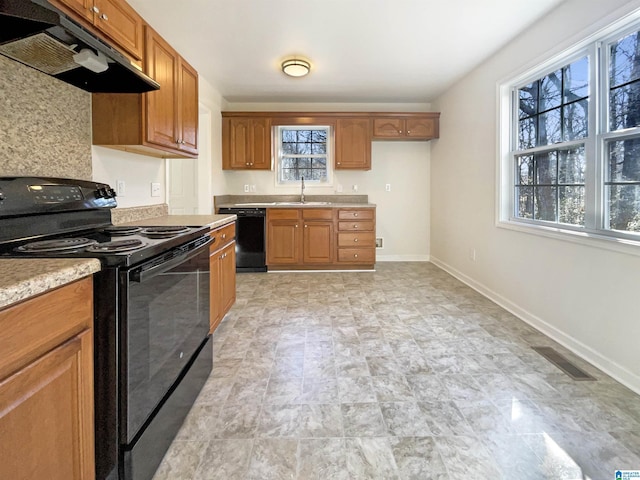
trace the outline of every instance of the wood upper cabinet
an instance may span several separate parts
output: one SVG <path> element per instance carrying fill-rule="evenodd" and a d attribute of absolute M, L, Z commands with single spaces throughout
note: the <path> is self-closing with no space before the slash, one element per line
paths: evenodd
<path fill-rule="evenodd" d="M 198 153 L 198 73 L 170 45 L 151 28 L 146 27 L 145 72 L 160 84 L 161 89 L 143 94 L 106 94 L 98 93 L 92 95 L 93 144 L 161 158 L 196 158 Z"/>
<path fill-rule="evenodd" d="M 223 169 L 234 169 L 271 170 L 271 124 L 269 118 L 235 117 L 223 117 L 222 130 L 222 153 Z"/>
<path fill-rule="evenodd" d="M 61 9 L 75 18 L 79 18 L 93 26 L 101 33 L 105 35 L 118 47 L 135 60 L 142 61 L 144 52 L 143 35 L 144 20 L 125 0 L 48 0 L 51 4 Z"/>
<path fill-rule="evenodd" d="M 398 114 L 398 116 L 376 116 L 373 120 L 373 139 L 391 140 L 395 139 L 400 140 L 429 140 L 434 138 L 438 138 L 438 118 L 439 114 L 420 115 L 402 114 Z"/>
<path fill-rule="evenodd" d="M 0 311 L 0 349 L 3 353 L 0 363 L 0 447 L 3 459 L 0 463 L 0 479 L 94 480 L 93 347 L 92 322 L 93 318 L 92 279 L 87 278 L 7 308 Z"/>
<path fill-rule="evenodd" d="M 339 118 L 336 120 L 335 135 L 335 169 L 350 169 L 371 170 L 371 120 L 368 118 Z"/>
<path fill-rule="evenodd" d="M 210 333 L 212 333 L 236 301 L 236 284 L 235 223 L 231 223 L 213 230 L 210 234 L 212 241 L 210 249 Z"/>

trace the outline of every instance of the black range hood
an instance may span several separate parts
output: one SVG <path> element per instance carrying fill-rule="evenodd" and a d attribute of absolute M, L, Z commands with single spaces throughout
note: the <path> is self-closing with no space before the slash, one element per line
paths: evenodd
<path fill-rule="evenodd" d="M 94 93 L 141 93 L 159 89 L 160 85 L 142 72 L 125 56 L 101 40 L 44 0 L 0 0 L 0 54 L 29 66 L 82 89 Z M 77 63 L 73 56 L 81 53 L 86 60 L 87 65 L 96 71 L 107 65 L 107 69 L 99 73 Z"/>

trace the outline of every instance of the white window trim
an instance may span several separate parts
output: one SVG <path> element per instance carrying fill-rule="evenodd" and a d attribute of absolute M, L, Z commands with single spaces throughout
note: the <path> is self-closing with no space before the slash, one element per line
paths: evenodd
<path fill-rule="evenodd" d="M 640 238 L 636 235 L 626 235 L 622 232 L 592 228 L 605 205 L 601 200 L 603 193 L 603 171 L 597 171 L 596 165 L 602 165 L 604 140 L 640 132 L 640 127 L 612 133 L 601 133 L 601 127 L 607 125 L 609 112 L 600 105 L 596 105 L 594 92 L 599 88 L 598 95 L 608 95 L 608 73 L 603 73 L 604 81 L 597 78 L 598 68 L 591 68 L 590 103 L 589 117 L 590 133 L 585 142 L 586 155 L 598 155 L 598 162 L 588 162 L 585 183 L 585 202 L 595 203 L 589 218 L 585 217 L 585 227 L 573 227 L 569 225 L 526 220 L 521 218 L 515 219 L 513 208 L 514 176 L 514 166 L 511 141 L 516 137 L 511 130 L 517 128 L 517 122 L 513 121 L 513 90 L 516 85 L 523 85 L 573 61 L 588 53 L 592 62 L 600 62 L 600 54 L 609 55 L 600 47 L 613 39 L 640 28 L 640 8 L 587 36 L 580 41 L 542 61 L 518 71 L 496 84 L 497 103 L 497 145 L 495 225 L 500 228 L 633 255 L 640 256 Z"/>
<path fill-rule="evenodd" d="M 276 188 L 283 189 L 289 189 L 293 187 L 299 188 L 301 182 L 297 181 L 280 182 L 280 175 L 281 160 L 280 141 L 281 135 L 280 133 L 283 128 L 290 129 L 327 129 L 327 142 L 326 146 L 327 150 L 326 156 L 327 162 L 327 180 L 322 182 L 305 179 L 305 188 L 329 188 L 333 187 L 333 181 L 334 177 L 333 172 L 333 133 L 331 125 L 278 125 L 273 130 L 273 155 L 275 159 L 275 176 L 274 180 Z"/>

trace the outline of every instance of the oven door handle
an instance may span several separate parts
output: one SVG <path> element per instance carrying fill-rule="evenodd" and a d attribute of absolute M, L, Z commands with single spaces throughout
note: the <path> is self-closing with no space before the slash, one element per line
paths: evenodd
<path fill-rule="evenodd" d="M 207 242 L 202 244 L 195 249 L 189 252 L 169 260 L 151 268 L 144 270 L 141 267 L 131 272 L 131 280 L 140 283 L 142 283 L 175 267 L 199 255 L 203 249 L 209 246 L 211 242 L 210 238 Z"/>

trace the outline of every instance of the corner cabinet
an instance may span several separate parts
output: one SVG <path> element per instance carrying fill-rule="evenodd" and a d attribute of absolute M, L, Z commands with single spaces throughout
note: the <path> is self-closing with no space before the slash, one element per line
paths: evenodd
<path fill-rule="evenodd" d="M 213 333 L 224 317 L 236 301 L 236 287 L 235 222 L 212 230 L 210 234 L 212 241 L 210 249 L 210 333 Z"/>
<path fill-rule="evenodd" d="M 86 278 L 1 310 L 0 317 L 0 387 L 0 447 L 3 459 L 0 463 L 0 479 L 91 480 L 95 478 L 94 451 L 93 332 L 92 278 Z"/>
<path fill-rule="evenodd" d="M 171 46 L 150 27 L 146 27 L 145 72 L 162 86 L 159 90 L 141 94 L 92 94 L 93 144 L 161 158 L 196 158 L 198 153 L 198 73 Z"/>
<path fill-rule="evenodd" d="M 226 117 L 223 112 L 222 127 L 222 165 L 224 170 L 271 170 L 271 123 L 269 118 L 257 117 Z"/>
<path fill-rule="evenodd" d="M 339 118 L 336 120 L 335 133 L 335 169 L 346 169 L 371 170 L 371 120 L 368 118 Z"/>

